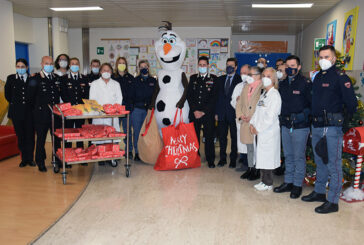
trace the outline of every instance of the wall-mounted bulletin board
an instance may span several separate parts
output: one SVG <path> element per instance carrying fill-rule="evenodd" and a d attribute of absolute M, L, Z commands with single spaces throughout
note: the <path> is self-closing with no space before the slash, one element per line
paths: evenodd
<path fill-rule="evenodd" d="M 147 59 L 150 64 L 150 70 L 152 75 L 157 75 L 161 67 L 157 59 L 154 46 L 155 40 L 153 39 L 134 38 L 132 39 L 100 39 L 104 44 L 106 60 L 108 62 L 114 67 L 117 57 L 126 57 L 128 61 L 129 71 L 132 75 L 137 75 L 138 71 L 137 68 L 138 60 Z M 210 73 L 217 75 L 221 75 L 224 73 L 226 61 L 230 54 L 229 39 L 205 39 L 198 38 L 194 39 L 186 39 L 186 57 L 182 67 L 188 77 L 197 72 L 197 63 L 199 55 L 209 57 L 210 61 Z"/>

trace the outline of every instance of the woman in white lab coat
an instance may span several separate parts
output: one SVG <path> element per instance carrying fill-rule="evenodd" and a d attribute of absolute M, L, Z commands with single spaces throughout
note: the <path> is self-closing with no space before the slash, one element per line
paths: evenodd
<path fill-rule="evenodd" d="M 105 63 L 101 65 L 100 70 L 101 77 L 91 83 L 90 87 L 89 98 L 91 100 L 96 100 L 100 105 L 111 104 L 116 104 L 114 103 L 121 104 L 122 102 L 122 95 L 120 85 L 117 81 L 111 79 L 112 69 L 111 65 L 109 63 Z M 107 125 L 112 126 L 117 130 L 115 131 L 120 131 L 120 126 L 118 118 L 103 118 L 101 119 L 93 119 L 91 124 L 100 125 Z M 111 143 L 111 141 L 98 141 L 92 143 L 96 144 Z M 100 166 L 104 164 L 103 162 L 100 162 Z"/>
<path fill-rule="evenodd" d="M 281 153 L 279 117 L 281 109 L 281 98 L 277 89 L 278 83 L 276 72 L 274 69 L 269 67 L 264 70 L 262 80 L 265 91 L 261 96 L 257 104 L 256 110 L 250 122 L 250 129 L 253 134 L 256 135 L 257 144 L 256 159 L 256 168 L 261 170 L 262 180 L 260 183 L 254 186 L 256 189 L 261 191 L 266 190 L 272 190 L 273 182 L 273 169 L 280 167 L 280 151 Z"/>

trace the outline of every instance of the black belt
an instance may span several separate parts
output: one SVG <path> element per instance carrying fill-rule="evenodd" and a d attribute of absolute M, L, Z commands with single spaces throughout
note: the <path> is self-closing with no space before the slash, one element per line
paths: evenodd
<path fill-rule="evenodd" d="M 326 119 L 325 116 L 313 116 L 313 125 L 317 127 L 333 126 L 337 126 L 339 127 L 343 126 L 344 118 L 343 114 L 341 113 L 326 113 Z"/>

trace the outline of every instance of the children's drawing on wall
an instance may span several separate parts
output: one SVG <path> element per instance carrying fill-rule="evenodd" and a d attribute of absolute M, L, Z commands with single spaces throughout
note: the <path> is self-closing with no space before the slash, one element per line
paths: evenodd
<path fill-rule="evenodd" d="M 345 65 L 345 69 L 348 70 L 352 70 L 353 66 L 354 55 L 355 49 L 355 43 L 356 35 L 357 23 L 359 7 L 356 7 L 350 11 L 345 14 L 345 22 L 343 34 L 343 42 L 342 53 L 344 57 Z"/>
<path fill-rule="evenodd" d="M 336 32 L 337 20 L 335 20 L 327 24 L 326 39 L 326 44 L 329 45 L 336 47 L 335 46 Z"/>

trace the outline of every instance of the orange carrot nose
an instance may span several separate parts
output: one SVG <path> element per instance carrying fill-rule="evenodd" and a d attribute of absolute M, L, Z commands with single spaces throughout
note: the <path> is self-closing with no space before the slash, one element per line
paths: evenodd
<path fill-rule="evenodd" d="M 163 47 L 164 53 L 165 55 L 169 53 L 172 48 L 171 44 L 167 43 L 166 44 L 165 43 Z"/>

